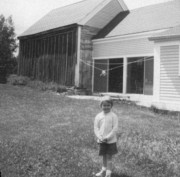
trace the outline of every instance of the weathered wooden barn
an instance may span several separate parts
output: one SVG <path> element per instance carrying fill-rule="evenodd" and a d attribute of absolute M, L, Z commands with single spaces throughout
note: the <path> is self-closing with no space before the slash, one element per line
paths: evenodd
<path fill-rule="evenodd" d="M 127 11 L 127 8 L 123 1 L 119 0 L 87 0 L 53 10 L 48 14 L 36 23 L 21 35 L 19 37 L 20 44 L 19 57 L 19 63 L 18 74 L 44 81 L 53 81 L 66 86 L 77 86 L 91 89 L 92 85 L 92 68 L 82 62 L 92 62 L 92 38 L 118 14 L 123 11 Z"/>

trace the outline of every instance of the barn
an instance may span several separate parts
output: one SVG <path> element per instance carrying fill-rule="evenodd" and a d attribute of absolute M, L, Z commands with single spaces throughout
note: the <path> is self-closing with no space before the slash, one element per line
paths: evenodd
<path fill-rule="evenodd" d="M 20 42 L 19 61 L 19 65 L 18 74 L 44 81 L 53 81 L 66 86 L 76 86 L 91 89 L 92 85 L 92 68 L 82 62 L 91 62 L 92 58 L 92 38 L 119 13 L 128 9 L 122 0 L 86 0 L 74 4 L 59 8 L 53 10 L 28 29 L 23 34 L 18 37 Z"/>
<path fill-rule="evenodd" d="M 26 31 L 19 37 L 20 45 L 19 74 L 27 76 L 44 81 L 53 81 L 63 85 L 83 87 L 91 90 L 95 92 L 113 95 L 117 95 L 121 97 L 127 97 L 145 106 L 154 106 L 160 109 L 176 110 L 180 111 L 180 15 L 180 0 L 173 0 L 166 2 L 140 8 L 129 10 L 123 0 L 85 0 L 80 2 L 53 10 Z"/>

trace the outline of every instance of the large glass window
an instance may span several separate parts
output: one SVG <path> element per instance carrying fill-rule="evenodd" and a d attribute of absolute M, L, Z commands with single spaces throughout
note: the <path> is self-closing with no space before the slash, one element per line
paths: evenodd
<path fill-rule="evenodd" d="M 123 91 L 123 59 L 119 59 L 120 58 L 116 59 L 110 59 L 109 62 L 109 90 L 107 91 L 111 92 L 122 93 Z"/>
<path fill-rule="evenodd" d="M 133 58 L 128 58 L 127 75 L 127 93 L 143 94 L 148 95 L 152 95 L 153 93 L 153 64 L 153 57 L 137 57 Z"/>

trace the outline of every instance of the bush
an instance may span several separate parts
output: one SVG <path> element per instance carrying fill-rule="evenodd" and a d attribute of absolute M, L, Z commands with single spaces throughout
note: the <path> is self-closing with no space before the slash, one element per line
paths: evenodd
<path fill-rule="evenodd" d="M 66 86 L 60 85 L 56 83 L 52 82 L 49 83 L 45 83 L 41 81 L 36 80 L 32 80 L 29 78 L 25 76 L 20 76 L 13 74 L 9 76 L 7 80 L 9 84 L 14 85 L 19 85 L 26 86 L 36 89 L 44 91 L 48 91 L 47 90 L 60 93 L 64 92 L 68 91 L 67 90 Z"/>
<path fill-rule="evenodd" d="M 151 111 L 158 114 L 165 115 L 174 116 L 178 116 L 179 115 L 179 111 L 171 111 L 163 109 L 160 109 L 153 105 L 150 107 L 150 109 Z"/>
<path fill-rule="evenodd" d="M 27 85 L 30 79 L 29 78 L 24 76 L 19 76 L 14 74 L 12 75 L 11 75 L 7 78 L 7 82 L 12 85 L 23 85 L 23 86 Z"/>
<path fill-rule="evenodd" d="M 68 91 L 67 90 L 66 87 L 53 82 L 47 83 L 41 82 L 43 81 L 31 80 L 33 81 L 29 81 L 28 84 L 29 87 L 44 91 L 48 91 L 47 90 L 61 93 L 64 92 Z"/>

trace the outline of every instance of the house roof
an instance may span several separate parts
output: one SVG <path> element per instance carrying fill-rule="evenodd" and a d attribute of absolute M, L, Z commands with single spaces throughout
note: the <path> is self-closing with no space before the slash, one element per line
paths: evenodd
<path fill-rule="evenodd" d="M 19 37 L 31 35 L 39 33 L 53 29 L 70 25 L 75 24 L 83 25 L 86 23 L 86 19 L 90 19 L 92 14 L 103 7 L 103 5 L 111 1 L 112 0 L 85 0 L 73 4 L 58 8 L 51 11 L 46 15 L 38 21 L 23 33 L 19 36 Z M 127 6 L 124 4 L 123 0 L 118 0 L 120 6 L 120 3 L 125 10 Z"/>
<path fill-rule="evenodd" d="M 180 37 L 180 25 L 178 26 L 177 26 L 173 28 L 169 29 L 165 31 L 152 36 L 153 37 L 148 38 L 151 40 L 164 39 L 175 38 Z"/>
<path fill-rule="evenodd" d="M 141 33 L 144 32 L 148 32 L 162 29 L 166 29 L 174 27 L 180 25 L 180 1 L 178 0 L 174 0 L 164 3 L 162 3 L 144 7 L 132 10 L 130 12 L 113 30 L 106 35 L 106 37 L 120 36 L 124 35 Z"/>

